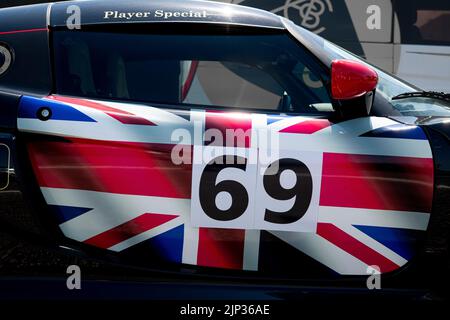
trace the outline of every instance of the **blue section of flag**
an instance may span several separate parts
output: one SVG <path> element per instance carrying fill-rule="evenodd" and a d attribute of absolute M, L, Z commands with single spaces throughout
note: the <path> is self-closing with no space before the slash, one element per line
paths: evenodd
<path fill-rule="evenodd" d="M 49 206 L 51 210 L 55 215 L 57 219 L 59 224 L 60 224 L 77 217 L 93 209 L 91 208 L 75 207 L 65 206 L 49 205 Z"/>
<path fill-rule="evenodd" d="M 268 115 L 267 118 L 267 125 L 269 125 L 282 120 L 289 118 L 289 116 L 277 115 Z"/>
<path fill-rule="evenodd" d="M 417 126 L 406 126 L 408 125 L 396 124 L 398 125 L 393 125 L 376 129 L 360 136 L 362 137 L 373 137 L 388 138 L 409 139 L 422 140 L 426 140 L 427 138 L 425 134 L 421 128 Z"/>
<path fill-rule="evenodd" d="M 63 103 L 44 100 L 37 98 L 24 96 L 21 100 L 19 108 L 19 118 L 24 118 L 37 119 L 37 113 L 40 108 L 45 107 L 51 110 L 52 114 L 50 120 L 63 120 L 70 121 L 93 122 L 97 122 L 78 110 L 74 108 L 69 105 Z"/>
<path fill-rule="evenodd" d="M 401 256 L 407 260 L 410 260 L 414 254 L 415 249 L 415 245 L 419 237 L 422 232 L 421 231 L 406 229 L 383 227 L 365 226 L 357 225 L 353 226 L 369 236 L 382 244 Z"/>
<path fill-rule="evenodd" d="M 153 248 L 158 251 L 160 257 L 167 261 L 182 263 L 183 242 L 184 234 L 184 226 L 182 225 L 177 227 L 159 235 L 148 240 L 148 244 Z"/>

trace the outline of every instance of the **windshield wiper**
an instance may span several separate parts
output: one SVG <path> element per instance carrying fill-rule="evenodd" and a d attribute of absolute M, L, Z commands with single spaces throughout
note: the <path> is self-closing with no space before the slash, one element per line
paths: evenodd
<path fill-rule="evenodd" d="M 450 94 L 442 93 L 444 92 L 423 91 L 420 91 L 416 92 L 411 92 L 403 93 L 399 95 L 393 97 L 392 100 L 397 100 L 411 98 L 419 97 L 426 98 L 432 98 L 441 100 L 448 101 L 450 102 Z"/>

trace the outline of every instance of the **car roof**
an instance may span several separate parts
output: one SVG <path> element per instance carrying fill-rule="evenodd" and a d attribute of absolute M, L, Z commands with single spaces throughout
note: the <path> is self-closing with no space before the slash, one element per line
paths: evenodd
<path fill-rule="evenodd" d="M 230 4 L 209 1 L 193 0 L 186 0 L 180 1 L 172 0 L 156 1 L 144 0 L 129 0 L 125 1 L 109 0 L 86 0 L 82 1 L 77 1 L 61 2 L 52 4 L 49 24 L 54 27 L 61 26 L 65 26 L 69 15 L 67 12 L 74 12 L 77 8 L 69 8 L 74 5 L 80 7 L 81 19 L 81 26 L 86 25 L 129 23 L 181 22 L 186 23 L 203 23 L 250 26 L 280 29 L 284 29 L 284 26 L 279 16 L 266 11 L 248 7 Z"/>

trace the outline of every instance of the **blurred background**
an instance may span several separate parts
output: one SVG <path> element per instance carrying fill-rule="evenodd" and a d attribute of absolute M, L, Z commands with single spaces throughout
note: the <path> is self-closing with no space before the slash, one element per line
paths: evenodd
<path fill-rule="evenodd" d="M 325 38 L 366 59 L 373 64 L 406 80 L 425 90 L 429 90 L 450 92 L 450 1 L 446 0 L 214 0 L 260 8 L 288 18 L 297 24 Z M 4 7 L 47 2 L 40 0 L 1 0 L 0 7 Z"/>

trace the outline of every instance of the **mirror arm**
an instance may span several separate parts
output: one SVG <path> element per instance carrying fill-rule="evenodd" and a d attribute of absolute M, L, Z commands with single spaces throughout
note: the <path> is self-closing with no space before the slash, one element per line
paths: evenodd
<path fill-rule="evenodd" d="M 352 119 L 362 117 L 368 117 L 371 113 L 375 95 L 375 90 L 367 93 L 361 97 L 349 100 L 335 100 L 333 104 L 335 111 L 337 117 L 341 119 Z"/>

